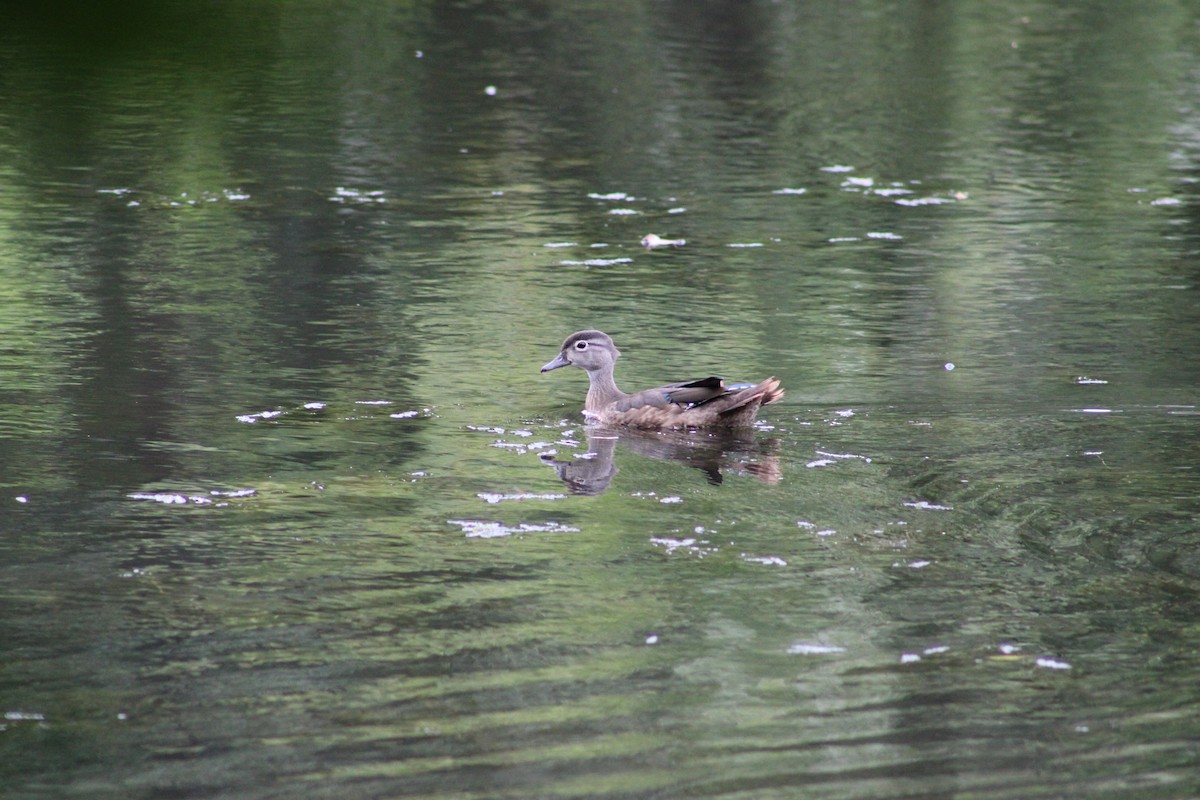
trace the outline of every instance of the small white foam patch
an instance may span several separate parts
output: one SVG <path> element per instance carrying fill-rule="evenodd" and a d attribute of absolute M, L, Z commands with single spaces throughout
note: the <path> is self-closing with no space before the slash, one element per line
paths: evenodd
<path fill-rule="evenodd" d="M 842 646 L 800 642 L 792 645 L 787 649 L 787 654 L 806 655 L 821 655 L 836 654 L 846 652 L 846 648 Z"/>

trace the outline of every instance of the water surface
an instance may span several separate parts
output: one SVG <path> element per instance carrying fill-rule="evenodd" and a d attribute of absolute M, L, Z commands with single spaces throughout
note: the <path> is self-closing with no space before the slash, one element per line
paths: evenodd
<path fill-rule="evenodd" d="M 1185 4 L 968 3 L 910 8 L 883 3 L 693 5 L 264 4 L 162 4 L 18 14 L 0 35 L 0 604 L 0 775 L 14 797 L 837 797 L 1195 797 L 1200 481 L 1196 473 L 1200 316 L 1196 277 L 1197 17 Z M 538 371 L 573 329 L 610 332 L 624 353 L 617 376 L 626 388 L 717 373 L 736 380 L 778 375 L 788 394 L 744 437 L 614 435 L 582 425 L 583 374 Z M 646 233 L 687 240 L 681 247 L 642 248 Z"/>

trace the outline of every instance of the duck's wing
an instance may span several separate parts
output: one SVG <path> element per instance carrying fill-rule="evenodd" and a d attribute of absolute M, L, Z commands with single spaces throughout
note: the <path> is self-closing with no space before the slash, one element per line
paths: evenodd
<path fill-rule="evenodd" d="M 711 400 L 726 394 L 728 390 L 723 380 L 715 375 L 703 379 L 668 384 L 628 395 L 614 403 L 614 411 L 626 412 L 648 407 L 652 408 L 669 409 L 676 407 L 688 408 Z"/>

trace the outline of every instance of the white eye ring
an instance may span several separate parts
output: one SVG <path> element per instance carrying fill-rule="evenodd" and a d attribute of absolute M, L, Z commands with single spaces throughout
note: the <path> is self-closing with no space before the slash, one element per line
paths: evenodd
<path fill-rule="evenodd" d="M 588 342 L 582 340 L 575 343 L 575 349 L 581 351 L 586 350 L 588 346 Z"/>

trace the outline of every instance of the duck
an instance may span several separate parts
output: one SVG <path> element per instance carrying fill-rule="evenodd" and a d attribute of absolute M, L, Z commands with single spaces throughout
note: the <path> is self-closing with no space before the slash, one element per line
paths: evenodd
<path fill-rule="evenodd" d="M 614 371 L 620 352 L 609 335 L 599 330 L 583 330 L 572 334 L 564 341 L 557 356 L 541 368 L 541 374 L 567 366 L 579 367 L 587 373 L 590 383 L 583 412 L 588 421 L 604 425 L 649 430 L 738 429 L 752 425 L 761 407 L 778 401 L 785 394 L 778 379 L 770 377 L 756 383 L 727 383 L 720 377 L 712 376 L 695 380 L 668 384 L 628 394 L 616 386 Z"/>

